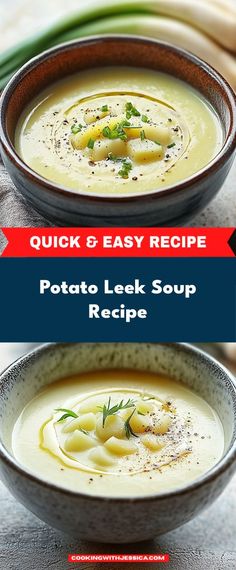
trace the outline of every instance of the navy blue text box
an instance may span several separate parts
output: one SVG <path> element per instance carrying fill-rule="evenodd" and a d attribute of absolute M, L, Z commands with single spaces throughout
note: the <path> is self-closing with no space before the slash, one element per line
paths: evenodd
<path fill-rule="evenodd" d="M 236 264 L 234 258 L 176 259 L 136 259 L 132 258 L 90 259 L 61 258 L 39 259 L 27 258 L 19 259 L 0 259 L 0 341 L 15 342 L 60 341 L 64 342 L 77 341 L 87 342 L 126 341 L 172 342 L 177 341 L 197 342 L 222 341 L 236 341 Z M 100 292 L 95 295 L 65 295 L 39 294 L 39 284 L 42 279 L 48 280 L 53 284 L 59 284 L 63 281 L 78 283 L 83 280 L 90 284 L 97 284 Z M 88 304 L 98 304 L 101 309 L 118 308 L 122 303 L 128 308 L 144 309 L 148 312 L 146 320 L 137 318 L 128 323 L 123 319 L 88 319 Z M 161 279 L 163 284 L 195 284 L 197 288 L 196 294 L 187 299 L 182 295 L 151 295 L 152 283 L 154 279 Z M 103 295 L 103 279 L 108 279 L 111 285 L 133 283 L 135 278 L 146 285 L 146 295 Z"/>

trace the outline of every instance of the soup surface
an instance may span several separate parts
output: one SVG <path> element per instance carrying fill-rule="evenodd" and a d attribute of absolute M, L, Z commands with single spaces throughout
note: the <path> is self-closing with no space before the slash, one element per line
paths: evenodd
<path fill-rule="evenodd" d="M 16 149 L 24 161 L 35 171 L 44 177 L 64 187 L 82 192 L 116 196 L 154 191 L 188 178 L 208 164 L 220 150 L 222 143 L 222 130 L 217 116 L 200 94 L 195 91 L 186 84 L 168 75 L 149 70 L 116 67 L 86 71 L 57 83 L 45 91 L 29 105 L 20 119 L 16 134 Z"/>
<path fill-rule="evenodd" d="M 82 374 L 76 377 L 64 379 L 52 384 L 38 394 L 25 408 L 17 420 L 13 431 L 12 444 L 13 452 L 18 461 L 43 479 L 74 491 L 109 496 L 130 496 L 149 495 L 182 487 L 210 469 L 222 456 L 224 448 L 224 438 L 223 429 L 219 418 L 213 409 L 200 397 L 181 383 L 150 373 L 125 370 L 113 370 Z"/>

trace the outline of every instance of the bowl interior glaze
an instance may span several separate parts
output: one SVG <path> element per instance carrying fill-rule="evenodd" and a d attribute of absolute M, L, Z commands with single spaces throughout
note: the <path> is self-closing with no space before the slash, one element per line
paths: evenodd
<path fill-rule="evenodd" d="M 144 68 L 167 73 L 184 81 L 202 94 L 214 109 L 220 119 L 222 126 L 224 143 L 232 132 L 232 125 L 236 119 L 235 102 L 232 90 L 218 73 L 213 71 L 210 66 L 202 62 L 196 57 L 180 49 L 165 43 L 140 37 L 131 36 L 113 35 L 114 36 L 101 37 L 97 36 L 78 41 L 72 41 L 47 51 L 34 58 L 28 63 L 13 77 L 5 91 L 1 113 L 4 130 L 9 142 L 14 148 L 14 139 L 16 127 L 19 117 L 29 102 L 44 89 L 60 79 L 84 70 L 107 66 L 128 66 Z"/>

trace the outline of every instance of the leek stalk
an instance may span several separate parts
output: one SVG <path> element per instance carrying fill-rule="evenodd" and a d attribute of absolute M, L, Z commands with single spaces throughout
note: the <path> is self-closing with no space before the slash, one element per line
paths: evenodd
<path fill-rule="evenodd" d="M 98 6 L 91 6 L 55 23 L 43 31 L 0 54 L 0 88 L 4 87 L 9 79 L 19 67 L 41 51 L 65 41 L 96 34 L 123 33 L 135 34 L 154 38 L 172 43 L 194 53 L 209 63 L 224 75 L 236 90 L 236 62 L 233 55 L 219 45 L 220 41 L 226 47 L 236 51 L 236 9 L 226 0 L 199 0 L 195 2 L 188 0 L 121 0 L 105 0 Z"/>

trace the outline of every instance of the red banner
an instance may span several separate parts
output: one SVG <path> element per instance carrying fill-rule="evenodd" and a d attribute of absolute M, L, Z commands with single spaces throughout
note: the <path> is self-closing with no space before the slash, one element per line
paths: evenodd
<path fill-rule="evenodd" d="M 236 253 L 236 229 L 230 228 L 107 228 L 2 228 L 2 232 L 7 240 L 6 246 L 2 253 L 2 257 L 234 257 Z"/>

